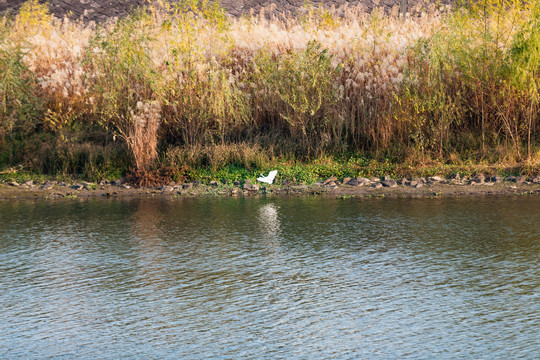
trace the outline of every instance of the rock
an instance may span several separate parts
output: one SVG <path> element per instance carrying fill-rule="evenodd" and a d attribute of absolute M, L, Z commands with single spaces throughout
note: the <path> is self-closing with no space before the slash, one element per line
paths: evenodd
<path fill-rule="evenodd" d="M 51 183 L 44 183 L 40 188 L 40 189 L 47 190 L 52 188 L 53 186 L 53 184 Z"/>
<path fill-rule="evenodd" d="M 332 181 L 327 183 L 324 185 L 331 188 L 333 188 L 337 186 L 336 182 Z"/>
<path fill-rule="evenodd" d="M 343 178 L 342 184 L 346 184 L 353 179 L 349 177 L 344 177 L 346 178 Z"/>
<path fill-rule="evenodd" d="M 217 186 L 219 185 L 217 181 L 210 181 L 209 184 L 209 186 L 215 187 L 219 187 Z"/>
<path fill-rule="evenodd" d="M 187 184 L 183 184 L 182 187 L 184 189 L 189 189 L 193 187 L 193 184 L 191 183 L 185 183 Z"/>
<path fill-rule="evenodd" d="M 373 178 L 367 180 L 371 181 L 369 182 L 376 183 L 380 181 L 380 179 L 376 177 L 371 177 Z"/>
<path fill-rule="evenodd" d="M 34 185 L 34 181 L 32 180 L 28 181 L 24 183 L 25 186 L 29 186 L 30 187 Z"/>
<path fill-rule="evenodd" d="M 118 179 L 111 181 L 111 184 L 116 186 L 120 186 L 126 183 L 127 182 L 126 178 L 120 178 L 122 179 Z"/>
<path fill-rule="evenodd" d="M 423 182 L 419 182 L 415 184 L 414 187 L 417 188 L 421 188 L 423 186 Z"/>
<path fill-rule="evenodd" d="M 358 180 L 357 179 L 353 179 L 348 182 L 347 181 L 347 185 L 354 186 L 363 186 L 364 184 Z"/>
<path fill-rule="evenodd" d="M 323 185 L 326 185 L 330 183 L 330 182 L 334 182 L 337 181 L 337 177 L 333 176 L 331 177 L 330 177 L 325 180 L 324 179 Z"/>
<path fill-rule="evenodd" d="M 233 185 L 236 186 L 240 186 L 241 184 L 241 182 L 237 180 L 233 182 Z"/>
<path fill-rule="evenodd" d="M 70 188 L 76 190 L 81 190 L 83 187 L 83 185 L 79 184 L 73 184 L 75 185 L 71 185 Z"/>
<path fill-rule="evenodd" d="M 259 191 L 259 185 L 256 184 L 246 183 L 243 185 L 243 189 L 249 191 Z"/>
<path fill-rule="evenodd" d="M 433 183 L 439 183 L 444 181 L 444 179 L 442 177 L 438 176 L 431 176 L 433 177 L 428 177 L 427 180 L 428 182 Z"/>
<path fill-rule="evenodd" d="M 505 179 L 508 181 L 515 182 L 513 183 L 519 184 L 523 183 L 526 179 L 526 177 L 524 176 L 509 176 Z"/>
<path fill-rule="evenodd" d="M 402 186 L 408 185 L 409 182 L 407 178 L 402 178 L 402 181 L 401 179 L 400 183 Z"/>
<path fill-rule="evenodd" d="M 173 186 L 165 185 L 167 186 L 163 186 L 161 189 L 162 192 L 167 193 L 174 191 L 174 187 Z"/>
<path fill-rule="evenodd" d="M 540 184 L 540 175 L 538 176 L 537 176 L 531 179 L 531 182 L 535 184 Z"/>
<path fill-rule="evenodd" d="M 13 181 L 8 184 L 11 186 L 17 187 L 21 185 L 15 181 Z"/>
<path fill-rule="evenodd" d="M 377 182 L 378 183 L 373 184 L 372 187 L 376 189 L 384 187 L 383 186 L 382 184 Z"/>
<path fill-rule="evenodd" d="M 363 177 L 357 177 L 356 179 L 363 183 L 365 185 L 369 185 L 371 184 L 371 180 L 367 178 Z M 378 180 L 376 181 L 374 182 L 376 182 L 380 181 Z"/>
<path fill-rule="evenodd" d="M 133 188 L 129 185 L 125 184 L 121 186 L 123 187 L 122 188 L 126 189 L 130 189 Z"/>
<path fill-rule="evenodd" d="M 503 181 L 502 177 L 496 176 L 491 176 L 486 179 L 486 181 L 488 181 L 494 183 L 501 183 Z"/>
<path fill-rule="evenodd" d="M 414 178 L 413 181 L 424 183 L 427 181 L 425 179 L 421 177 L 416 177 L 418 178 Z"/>
<path fill-rule="evenodd" d="M 485 182 L 485 177 L 482 175 L 478 175 L 474 177 L 473 177 L 471 181 L 478 184 L 481 184 Z"/>
<path fill-rule="evenodd" d="M 392 179 L 390 179 L 382 181 L 382 186 L 387 187 L 395 187 L 397 186 L 397 182 L 396 181 Z"/>
<path fill-rule="evenodd" d="M 383 179 L 383 181 L 387 181 L 392 179 L 389 175 L 385 175 Z"/>
<path fill-rule="evenodd" d="M 193 182 L 193 187 L 197 187 L 200 186 L 201 183 L 200 180 L 196 180 L 194 181 Z"/>

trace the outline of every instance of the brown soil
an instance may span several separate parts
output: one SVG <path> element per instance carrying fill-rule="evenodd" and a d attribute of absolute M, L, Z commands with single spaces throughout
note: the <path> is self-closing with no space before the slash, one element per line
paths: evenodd
<path fill-rule="evenodd" d="M 73 19 L 82 19 L 86 21 L 102 22 L 114 17 L 122 17 L 130 13 L 133 9 L 148 4 L 147 0 L 49 0 L 45 2 L 49 5 L 51 13 L 60 18 L 67 16 Z M 304 5 L 305 0 L 221 0 L 220 4 L 226 10 L 228 14 L 235 17 L 250 13 L 259 14 L 262 10 L 266 15 L 285 16 L 295 15 Z M 407 11 L 411 12 L 420 4 L 425 4 L 422 0 L 314 0 L 310 2 L 315 6 L 321 4 L 328 8 L 344 9 L 349 6 L 362 6 L 369 12 L 375 7 L 384 7 L 388 12 L 395 6 L 403 12 Z M 0 0 L 0 14 L 9 11 L 15 13 L 26 0 Z M 451 0 L 444 0 L 435 2 L 439 4 L 449 3 Z"/>

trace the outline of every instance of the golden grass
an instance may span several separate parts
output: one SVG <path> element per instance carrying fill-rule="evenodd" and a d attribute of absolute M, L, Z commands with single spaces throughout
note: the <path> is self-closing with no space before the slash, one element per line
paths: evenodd
<path fill-rule="evenodd" d="M 100 126 L 112 135 L 124 139 L 133 153 L 135 164 L 140 169 L 149 168 L 159 155 L 158 146 L 190 146 L 197 148 L 245 142 L 303 156 L 319 156 L 325 152 L 381 152 L 404 158 L 414 156 L 456 159 L 457 155 L 472 152 L 480 158 L 496 155 L 500 159 L 538 158 L 539 125 L 538 76 L 539 7 L 492 0 L 464 9 L 435 8 L 412 15 L 385 14 L 377 9 L 369 14 L 352 7 L 341 18 L 329 10 L 313 9 L 298 17 L 269 19 L 263 15 L 230 19 L 218 8 L 207 5 L 198 8 L 191 2 L 182 2 L 174 6 L 161 1 L 127 19 L 100 26 L 50 18 L 43 5 L 31 0 L 14 20 L 2 19 L 0 27 L 10 30 L 0 42 L 0 50 L 15 44 L 21 47 L 24 64 L 36 79 L 33 91 L 45 103 L 42 118 L 44 130 L 58 133 L 87 126 Z M 470 134 L 479 141 L 469 141 Z"/>

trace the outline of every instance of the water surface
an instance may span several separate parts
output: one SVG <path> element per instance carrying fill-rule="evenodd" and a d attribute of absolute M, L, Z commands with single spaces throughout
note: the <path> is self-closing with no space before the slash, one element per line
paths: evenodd
<path fill-rule="evenodd" d="M 0 202 L 0 358 L 63 358 L 278 359 L 379 359 L 400 358 L 535 359 L 540 353 L 540 198 L 518 197 L 418 199 L 357 199 L 333 200 L 320 198 L 148 200 Z"/>

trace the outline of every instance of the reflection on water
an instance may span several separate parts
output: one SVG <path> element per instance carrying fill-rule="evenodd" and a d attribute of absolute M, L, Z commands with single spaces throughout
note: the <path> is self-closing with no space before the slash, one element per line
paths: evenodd
<path fill-rule="evenodd" d="M 486 358 L 534 358 L 540 351 L 540 271 L 537 265 L 540 258 L 540 201 L 535 197 L 514 198 L 329 200 L 312 198 L 292 199 L 231 199 L 29 202 L 0 202 L 0 308 L 0 358 L 236 358 Z"/>

